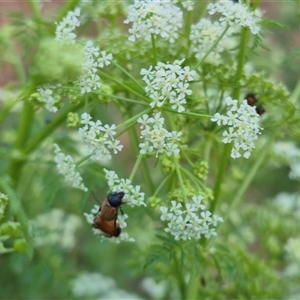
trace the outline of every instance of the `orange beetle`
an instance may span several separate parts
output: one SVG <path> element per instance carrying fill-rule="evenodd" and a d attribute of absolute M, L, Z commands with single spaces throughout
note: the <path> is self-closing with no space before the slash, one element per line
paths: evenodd
<path fill-rule="evenodd" d="M 103 202 L 100 207 L 98 212 L 94 219 L 93 228 L 97 228 L 106 233 L 108 237 L 118 237 L 121 232 L 121 228 L 119 223 L 117 223 L 118 209 L 119 207 L 122 214 L 124 214 L 120 206 L 123 204 L 122 200 L 125 194 L 124 192 L 115 193 L 109 194 Z"/>
<path fill-rule="evenodd" d="M 117 237 L 119 236 L 121 232 L 121 228 L 119 223 L 115 220 L 111 220 L 109 221 L 104 219 L 102 215 L 103 214 L 97 214 L 94 220 L 94 222 L 93 227 L 99 229 L 107 235 L 107 237 Z"/>
<path fill-rule="evenodd" d="M 101 210 L 101 214 L 105 220 L 112 220 L 117 219 L 118 211 L 119 207 L 122 214 L 124 214 L 121 208 L 121 205 L 125 203 L 123 202 L 122 201 L 125 194 L 123 193 L 125 192 L 120 192 L 118 193 L 113 193 L 108 195 L 108 196 L 103 202 L 99 210 L 99 213 Z"/>

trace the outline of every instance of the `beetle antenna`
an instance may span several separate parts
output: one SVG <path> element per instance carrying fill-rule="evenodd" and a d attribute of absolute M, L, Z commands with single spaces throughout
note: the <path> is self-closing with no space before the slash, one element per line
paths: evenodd
<path fill-rule="evenodd" d="M 101 203 L 97 198 L 95 195 L 96 194 L 92 191 L 93 196 L 96 202 L 101 205 Z"/>

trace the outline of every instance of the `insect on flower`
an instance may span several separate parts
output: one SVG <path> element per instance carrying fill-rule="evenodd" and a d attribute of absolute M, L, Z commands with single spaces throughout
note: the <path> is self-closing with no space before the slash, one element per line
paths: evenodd
<path fill-rule="evenodd" d="M 106 233 L 108 237 L 117 237 L 121 234 L 121 229 L 120 225 L 117 221 L 119 207 L 121 212 L 124 216 L 124 214 L 120 206 L 125 203 L 122 201 L 125 194 L 123 191 L 118 193 L 113 193 L 108 195 L 104 200 L 99 209 L 99 210 L 94 219 L 94 223 L 93 224 L 94 228 L 97 228 Z"/>
<path fill-rule="evenodd" d="M 260 115 L 261 115 L 265 112 L 265 108 L 261 105 L 257 105 L 258 100 L 257 99 L 254 94 L 250 93 L 246 95 L 247 104 L 251 106 L 255 106 L 257 114 Z"/>
<path fill-rule="evenodd" d="M 101 213 L 98 213 L 95 218 L 94 221 L 93 227 L 99 229 L 106 234 L 107 237 L 118 237 L 121 233 L 121 228 L 119 223 L 115 220 L 105 220 L 105 219 Z"/>

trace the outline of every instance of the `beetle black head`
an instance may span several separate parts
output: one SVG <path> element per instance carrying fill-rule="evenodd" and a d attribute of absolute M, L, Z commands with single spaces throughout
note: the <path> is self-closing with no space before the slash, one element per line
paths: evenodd
<path fill-rule="evenodd" d="M 118 207 L 123 204 L 122 200 L 125 194 L 124 192 L 115 193 L 117 192 L 113 193 L 109 195 L 108 195 L 107 199 L 110 206 L 111 205 L 113 207 Z"/>

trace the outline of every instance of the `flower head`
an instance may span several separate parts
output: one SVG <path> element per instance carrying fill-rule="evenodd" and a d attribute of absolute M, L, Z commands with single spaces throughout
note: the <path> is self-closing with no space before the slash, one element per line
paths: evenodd
<path fill-rule="evenodd" d="M 203 18 L 197 24 L 193 24 L 191 28 L 190 40 L 191 42 L 192 50 L 195 54 L 195 58 L 202 59 L 220 36 L 224 30 L 224 25 L 219 22 L 212 22 L 211 20 Z M 209 62 L 214 64 L 219 63 L 220 59 L 220 55 L 227 47 L 229 38 L 231 34 L 232 30 L 227 32 L 225 35 L 214 48 L 210 53 L 207 59 Z"/>
<path fill-rule="evenodd" d="M 34 240 L 34 244 L 38 247 L 44 245 L 59 245 L 63 248 L 67 250 L 71 250 L 75 245 L 76 241 L 75 236 L 76 231 L 81 227 L 81 221 L 79 217 L 75 215 L 71 214 L 66 214 L 63 210 L 59 209 L 52 209 L 52 210 L 44 214 L 39 215 L 34 219 L 30 221 Z"/>
<path fill-rule="evenodd" d="M 232 26 L 236 25 L 246 27 L 248 27 L 253 34 L 258 34 L 260 29 L 257 24 L 260 19 L 256 16 L 255 12 L 249 11 L 246 5 L 239 3 L 235 3 L 231 1 L 220 1 L 220 2 L 208 4 L 207 8 L 210 15 L 217 13 L 221 14 L 220 23 L 224 23 Z"/>
<path fill-rule="evenodd" d="M 61 41 L 69 41 L 73 43 L 75 42 L 76 35 L 74 32 L 75 28 L 80 26 L 79 15 L 80 17 L 80 10 L 81 9 L 77 8 L 73 11 L 68 12 L 67 16 L 58 24 L 57 23 L 56 34 L 56 40 Z"/>
<path fill-rule="evenodd" d="M 97 160 L 111 160 L 111 151 L 115 154 L 121 151 L 123 147 L 120 143 L 120 141 L 115 139 L 114 136 L 116 134 L 115 130 L 116 126 L 114 124 L 110 126 L 106 124 L 104 126 L 100 120 L 98 120 L 95 122 L 91 120 L 91 116 L 87 113 L 83 113 L 81 116 L 81 122 L 83 125 L 78 131 L 81 140 L 87 147 L 92 159 Z"/>
<path fill-rule="evenodd" d="M 84 53 L 85 61 L 83 65 L 83 71 L 82 75 L 78 78 L 78 83 L 81 89 L 81 94 L 84 94 L 100 88 L 101 87 L 100 78 L 97 74 L 98 68 L 102 68 L 105 66 L 109 65 L 112 58 L 112 54 L 107 54 L 106 51 L 101 51 L 101 53 L 99 48 L 94 46 L 92 41 L 88 41 L 85 46 Z"/>
<path fill-rule="evenodd" d="M 62 153 L 60 147 L 56 144 L 54 144 L 55 150 L 55 155 L 56 153 L 54 160 L 57 166 L 58 170 L 60 174 L 64 175 L 66 181 L 71 183 L 74 188 L 77 188 L 82 190 L 86 192 L 88 190 L 84 185 L 82 182 L 82 178 L 79 172 L 77 171 L 76 170 L 76 166 L 73 159 L 70 155 L 66 155 Z"/>
<path fill-rule="evenodd" d="M 222 218 L 212 214 L 207 210 L 205 210 L 205 206 L 206 205 L 202 204 L 203 196 L 199 195 L 193 197 L 191 203 L 187 203 L 183 208 L 182 204 L 175 201 L 171 201 L 171 209 L 161 205 L 160 209 L 162 213 L 161 218 L 162 221 L 168 221 L 167 227 L 165 229 L 166 232 L 170 232 L 175 238 L 177 240 L 200 239 L 203 235 L 207 238 L 211 237 L 216 235 L 215 229 L 217 222 L 221 222 L 224 220 Z"/>
<path fill-rule="evenodd" d="M 219 125 L 225 125 L 229 128 L 223 132 L 223 137 L 222 142 L 226 144 L 227 143 L 233 143 L 233 147 L 231 153 L 231 158 L 237 158 L 241 157 L 241 151 L 244 158 L 249 158 L 251 153 L 251 152 L 255 146 L 254 142 L 258 137 L 262 129 L 259 125 L 259 116 L 256 112 L 255 107 L 252 107 L 247 104 L 247 100 L 244 100 L 240 106 L 240 107 L 237 106 L 238 102 L 237 100 L 233 100 L 230 96 L 225 99 L 226 104 L 229 109 L 225 115 L 221 115 L 220 113 L 216 113 L 212 119 L 211 117 L 211 122 L 215 122 Z"/>
<path fill-rule="evenodd" d="M 183 26 L 183 15 L 180 9 L 169 1 L 160 1 L 146 0 L 142 1 L 138 0 L 135 0 L 134 4 L 129 7 L 128 12 L 128 16 L 124 23 L 132 23 L 132 26 L 129 30 L 130 35 L 129 40 L 134 42 L 138 39 L 143 39 L 147 41 L 151 41 L 151 36 L 159 36 L 162 38 L 167 40 L 172 43 L 178 38 L 178 33 L 179 29 Z"/>
<path fill-rule="evenodd" d="M 59 98 L 54 96 L 53 94 L 53 90 L 59 86 L 61 85 L 59 84 L 55 85 L 47 85 L 41 86 L 37 88 L 38 97 L 38 101 L 42 103 L 43 103 L 44 106 L 47 111 L 55 113 L 58 111 L 58 106 L 60 102 L 60 100 Z"/>
<path fill-rule="evenodd" d="M 131 184 L 131 180 L 127 179 L 119 178 L 117 174 L 113 171 L 112 170 L 110 171 L 106 169 L 104 169 L 106 180 L 107 178 L 109 188 L 111 192 L 119 192 L 121 191 L 125 193 L 123 200 L 123 202 L 128 204 L 132 207 L 137 206 L 146 206 L 144 199 L 145 193 L 141 192 L 140 190 L 140 186 L 134 186 Z"/>
<path fill-rule="evenodd" d="M 145 89 L 146 93 L 152 100 L 151 104 L 150 102 L 151 107 L 161 107 L 167 99 L 172 106 L 171 107 L 179 112 L 185 111 L 184 105 L 186 102 L 185 97 L 192 94 L 192 92 L 189 88 L 189 81 L 193 80 L 196 75 L 195 71 L 191 71 L 188 65 L 182 68 L 181 65 L 184 60 L 176 60 L 173 64 L 167 63 L 160 63 L 154 68 L 151 66 L 148 70 L 142 69 L 140 73 L 143 75 L 143 79 L 147 85 Z"/>
<path fill-rule="evenodd" d="M 141 124 L 140 129 L 141 127 L 141 138 L 143 138 L 144 142 L 139 144 L 141 154 L 152 153 L 150 152 L 156 151 L 156 158 L 159 153 L 166 153 L 169 157 L 173 154 L 178 154 L 180 150 L 178 146 L 178 143 L 182 134 L 183 133 L 175 131 L 169 132 L 164 127 L 164 119 L 159 111 L 159 113 L 154 113 L 152 118 L 145 114 L 136 121 Z"/>

